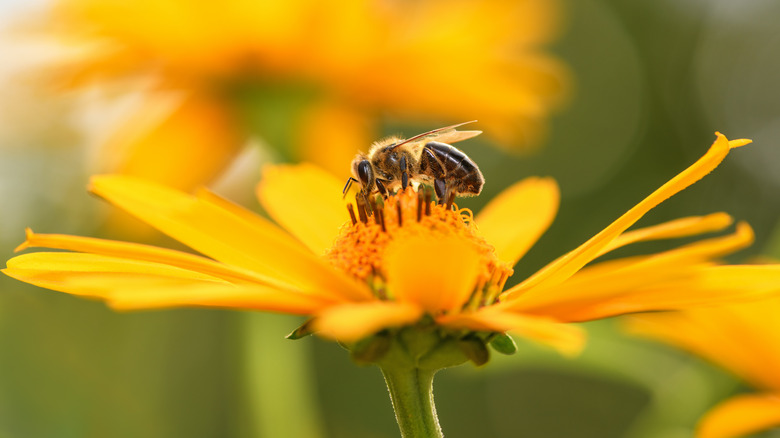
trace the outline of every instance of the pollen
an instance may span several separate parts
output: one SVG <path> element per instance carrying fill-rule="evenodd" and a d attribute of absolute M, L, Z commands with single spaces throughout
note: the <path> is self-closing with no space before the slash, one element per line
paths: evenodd
<path fill-rule="evenodd" d="M 438 204 L 432 200 L 432 193 L 420 185 L 419 192 L 410 187 L 386 198 L 377 197 L 367 201 L 358 195 L 356 205 L 348 204 L 349 220 L 342 228 L 334 244 L 326 253 L 326 259 L 338 269 L 368 283 L 380 299 L 392 299 L 392 291 L 385 290 L 385 279 L 384 256 L 388 247 L 392 242 L 422 235 L 436 239 L 451 236 L 459 236 L 472 245 L 480 256 L 480 267 L 472 297 L 467 304 L 475 306 L 491 304 L 500 292 L 509 276 L 513 273 L 511 265 L 498 259 L 494 247 L 481 237 L 474 223 L 471 210 L 457 207 L 451 200 L 444 204 Z"/>

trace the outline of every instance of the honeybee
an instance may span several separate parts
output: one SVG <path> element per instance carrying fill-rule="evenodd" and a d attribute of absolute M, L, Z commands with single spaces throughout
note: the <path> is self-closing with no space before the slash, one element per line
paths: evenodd
<path fill-rule="evenodd" d="M 353 176 L 349 178 L 343 192 L 345 196 L 354 182 L 360 183 L 362 196 L 367 197 L 376 191 L 386 198 L 390 193 L 407 187 L 410 182 L 426 183 L 433 185 L 437 197 L 440 203 L 451 202 L 451 196 L 474 196 L 479 194 L 484 184 L 484 177 L 475 163 L 463 152 L 449 144 L 465 140 L 479 135 L 483 131 L 459 131 L 455 129 L 474 120 L 429 131 L 407 139 L 392 137 L 374 143 L 367 154 L 362 152 L 355 157 L 351 165 Z"/>

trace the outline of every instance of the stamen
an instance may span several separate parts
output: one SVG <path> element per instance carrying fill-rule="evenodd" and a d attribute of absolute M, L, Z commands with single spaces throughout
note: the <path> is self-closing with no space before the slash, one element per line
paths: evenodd
<path fill-rule="evenodd" d="M 480 277 L 476 285 L 469 298 L 462 307 L 462 310 L 468 310 L 475 311 L 481 306 L 484 299 L 484 291 L 486 283 L 485 279 Z"/>
<path fill-rule="evenodd" d="M 376 207 L 377 211 L 377 215 L 382 231 L 386 233 L 387 231 L 385 221 L 384 207 L 377 205 Z"/>
<path fill-rule="evenodd" d="M 379 220 L 377 215 L 378 209 L 378 205 L 375 198 L 370 201 L 370 213 L 374 218 L 374 220 L 377 225 L 379 224 Z"/>
<path fill-rule="evenodd" d="M 379 271 L 373 266 L 371 266 L 371 279 L 370 283 L 372 284 L 375 294 L 379 299 L 383 300 L 387 300 L 388 298 L 385 279 Z"/>
<path fill-rule="evenodd" d="M 490 278 L 487 288 L 485 290 L 485 294 L 482 305 L 490 305 L 496 302 L 508 279 L 512 275 L 513 271 L 507 264 L 495 266 Z"/>
<path fill-rule="evenodd" d="M 425 215 L 427 216 L 431 216 L 431 205 L 432 199 L 431 192 L 426 190 L 425 195 Z"/>
<path fill-rule="evenodd" d="M 360 219 L 361 222 L 365 224 L 368 222 L 368 215 L 367 215 L 365 202 L 364 200 L 360 198 L 356 198 L 358 212 Z"/>
<path fill-rule="evenodd" d="M 356 225 L 357 221 L 352 203 L 348 203 L 347 207 L 350 217 L 351 221 L 353 226 Z"/>
<path fill-rule="evenodd" d="M 419 192 L 418 190 L 417 197 L 417 222 L 420 222 L 422 218 L 422 211 L 424 199 L 423 192 L 424 194 L 424 188 L 421 188 Z"/>
<path fill-rule="evenodd" d="M 386 232 L 386 227 L 384 218 L 384 214 L 383 201 L 377 196 L 371 200 L 371 211 L 373 215 L 374 219 L 374 223 L 380 226 L 383 232 Z"/>
<path fill-rule="evenodd" d="M 397 218 L 398 224 L 399 227 L 403 226 L 402 212 L 401 205 L 400 203 L 396 203 Z"/>
<path fill-rule="evenodd" d="M 373 213 L 373 211 L 371 207 L 372 200 L 367 193 L 363 193 L 363 199 L 364 203 L 363 206 L 367 217 L 371 217 Z"/>

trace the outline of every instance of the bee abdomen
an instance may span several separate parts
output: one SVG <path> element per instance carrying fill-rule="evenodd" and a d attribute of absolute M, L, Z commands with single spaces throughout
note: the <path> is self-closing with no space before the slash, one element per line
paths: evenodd
<path fill-rule="evenodd" d="M 484 178 L 476 165 L 466 154 L 454 147 L 448 144 L 436 142 L 430 142 L 425 145 L 420 165 L 421 171 L 425 172 L 423 165 L 429 170 L 428 174 L 437 179 L 445 179 L 454 183 L 454 189 L 460 194 L 479 194 L 484 183 Z M 433 161 L 429 158 L 435 158 Z"/>

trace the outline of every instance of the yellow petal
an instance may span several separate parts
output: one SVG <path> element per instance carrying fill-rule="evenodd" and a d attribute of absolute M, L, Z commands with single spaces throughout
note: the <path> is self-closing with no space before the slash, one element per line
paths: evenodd
<path fill-rule="evenodd" d="M 717 133 L 717 139 L 705 155 L 692 165 L 662 186 L 600 232 L 579 247 L 553 262 L 520 284 L 509 291 L 523 291 L 542 284 L 550 285 L 560 283 L 572 275 L 600 254 L 603 249 L 650 210 L 665 200 L 699 180 L 717 167 L 728 154 L 730 149 L 748 144 L 749 140 L 737 140 L 730 142 L 721 133 Z"/>
<path fill-rule="evenodd" d="M 155 181 L 178 189 L 188 190 L 209 182 L 229 165 L 244 145 L 245 135 L 228 106 L 206 95 L 192 93 L 184 96 L 150 96 L 144 106 L 138 110 L 127 123 L 114 133 L 103 151 L 103 171 L 136 176 Z"/>
<path fill-rule="evenodd" d="M 363 110 L 342 102 L 323 99 L 306 109 L 299 119 L 300 126 L 295 135 L 301 161 L 313 163 L 344 181 L 351 175 L 351 161 L 359 151 L 366 150 L 376 138 L 378 130 L 373 116 Z"/>
<path fill-rule="evenodd" d="M 626 232 L 616 238 L 608 245 L 603 248 L 599 256 L 616 249 L 630 244 L 644 241 L 685 237 L 700 234 L 722 230 L 730 225 L 733 220 L 727 213 L 715 213 L 705 216 L 700 216 L 681 218 L 657 225 Z"/>
<path fill-rule="evenodd" d="M 340 181 L 326 172 L 314 166 L 304 164 L 298 165 L 265 166 L 262 181 L 258 186 L 257 191 L 260 202 L 273 219 L 318 255 L 322 254 L 331 247 L 342 225 L 349 220 L 346 205 L 342 199 L 342 191 L 345 181 Z"/>
<path fill-rule="evenodd" d="M 106 298 L 110 306 L 117 310 L 128 310 L 179 307 L 183 306 L 212 307 L 245 310 L 257 310 L 295 314 L 309 315 L 333 304 L 333 301 L 305 294 L 277 289 L 261 285 L 207 284 L 194 284 L 169 282 L 154 284 L 139 284 L 135 287 L 136 280 L 131 277 L 119 278 L 127 284 L 111 290 Z"/>
<path fill-rule="evenodd" d="M 614 295 L 589 302 L 582 300 L 579 304 L 573 303 L 541 310 L 529 310 L 529 312 L 555 316 L 567 321 L 586 321 L 635 312 L 665 310 L 675 310 L 707 306 L 715 306 L 773 297 L 780 294 L 780 265 L 772 266 L 738 266 L 707 266 L 676 273 L 680 278 L 673 277 L 666 280 L 656 281 L 649 285 L 628 290 L 612 290 Z M 660 277 L 666 276 L 661 272 Z"/>
<path fill-rule="evenodd" d="M 751 244 L 754 237 L 751 227 L 745 223 L 739 223 L 736 228 L 736 232 L 730 235 L 702 240 L 670 250 L 649 255 L 643 255 L 620 258 L 593 264 L 582 269 L 564 282 L 550 286 L 544 285 L 524 291 L 510 290 L 501 295 L 501 300 L 510 305 L 516 301 L 528 303 L 538 299 L 554 302 L 564 302 L 580 298 L 591 299 L 588 295 L 588 283 L 593 285 L 592 292 L 601 295 L 609 295 L 608 287 L 612 286 L 627 289 L 643 285 L 659 276 L 659 272 L 667 273 L 678 270 L 682 273 L 687 269 L 701 265 L 712 264 L 712 260 L 739 250 Z"/>
<path fill-rule="evenodd" d="M 124 310 L 187 306 L 201 306 L 261 310 L 300 314 L 310 314 L 335 302 L 326 298 L 255 284 L 232 284 L 202 273 L 151 262 L 92 254 L 58 252 L 54 253 L 41 252 L 23 255 L 9 260 L 7 269 L 2 270 L 6 275 L 41 287 L 81 296 L 102 299 L 114 308 Z"/>
<path fill-rule="evenodd" d="M 387 288 L 394 298 L 399 301 L 417 304 L 431 314 L 458 309 L 466 302 L 474 288 L 479 270 L 480 257 L 476 250 L 465 240 L 456 236 L 447 236 L 436 238 L 429 236 L 414 236 L 390 244 L 384 257 L 387 277 Z"/>
<path fill-rule="evenodd" d="M 777 348 L 777 340 L 780 336 L 780 322 L 776 316 L 780 311 L 780 297 L 722 306 L 691 309 L 681 311 L 644 314 L 623 318 L 625 328 L 631 333 L 663 341 L 692 352 L 713 362 L 732 372 L 756 387 L 770 389 L 780 393 L 780 375 L 776 371 L 780 366 L 780 348 Z"/>
<path fill-rule="evenodd" d="M 761 394 L 741 395 L 730 399 L 718 405 L 705 416 L 698 425 L 696 438 L 735 438 L 744 436 L 774 427 L 780 426 L 780 394 L 772 393 Z"/>
<path fill-rule="evenodd" d="M 191 284 L 204 283 L 227 283 L 217 278 L 197 272 L 157 263 L 141 261 L 91 254 L 59 252 L 55 253 L 39 252 L 14 257 L 7 262 L 7 268 L 3 270 L 6 275 L 42 287 L 73 294 L 101 297 L 124 284 L 120 281 L 116 281 L 106 274 L 119 274 L 123 279 L 134 275 L 139 283 L 154 283 L 167 280 L 187 282 Z M 101 277 L 101 281 L 91 281 L 97 275 Z"/>
<path fill-rule="evenodd" d="M 191 196 L 151 182 L 124 176 L 94 176 L 91 181 L 91 191 L 143 220 L 166 234 L 200 252 L 221 262 L 257 272 L 308 291 L 329 292 L 332 296 L 352 299 L 366 299 L 372 296 L 365 286 L 336 271 L 309 251 L 293 238 L 268 221 L 214 195 Z"/>
<path fill-rule="evenodd" d="M 780 265 L 745 266 L 741 267 L 725 266 L 712 267 L 710 260 L 741 248 L 752 242 L 752 230 L 745 224 L 740 224 L 733 235 L 704 240 L 655 255 L 629 258 L 600 263 L 582 270 L 565 282 L 551 286 L 538 287 L 521 294 L 503 296 L 501 306 L 517 311 L 550 316 L 567 321 L 582 321 L 607 317 L 622 313 L 650 310 L 665 310 L 751 299 L 772 293 L 772 282 L 775 278 L 774 268 L 780 269 Z M 742 274 L 750 276 L 743 282 L 729 280 Z"/>
<path fill-rule="evenodd" d="M 422 317 L 423 311 L 419 306 L 406 302 L 382 301 L 352 304 L 346 304 L 330 307 L 319 313 L 313 323 L 313 328 L 323 336 L 346 342 L 356 341 L 375 333 L 385 328 L 396 327 L 414 323 Z"/>
<path fill-rule="evenodd" d="M 462 328 L 471 330 L 503 332 L 510 331 L 530 340 L 549 346 L 568 356 L 579 354 L 584 347 L 585 339 L 585 333 L 581 328 L 570 324 L 564 324 L 549 318 L 502 311 L 491 307 L 487 307 L 475 312 L 447 315 L 437 318 L 438 323 L 453 328 Z"/>
<path fill-rule="evenodd" d="M 262 283 L 285 289 L 292 289 L 292 286 L 270 277 L 264 276 L 260 273 L 220 263 L 203 257 L 188 253 L 147 245 L 85 237 L 54 234 L 38 234 L 27 228 L 26 233 L 26 241 L 15 250 L 20 251 L 27 248 L 38 247 L 75 251 L 164 264 L 202 273 L 234 282 Z"/>
<path fill-rule="evenodd" d="M 527 178 L 505 190 L 490 202 L 478 215 L 474 220 L 484 238 L 496 247 L 496 254 L 500 260 L 510 262 L 514 265 L 535 243 L 551 224 L 557 212 L 560 199 L 559 189 L 555 181 L 550 178 Z"/>

